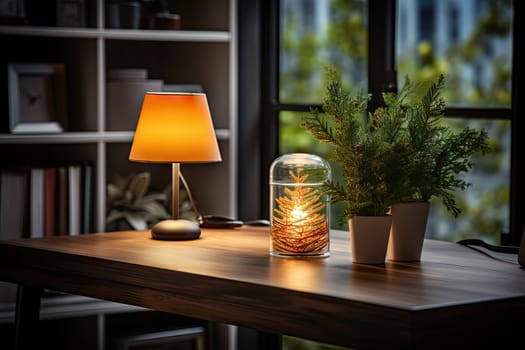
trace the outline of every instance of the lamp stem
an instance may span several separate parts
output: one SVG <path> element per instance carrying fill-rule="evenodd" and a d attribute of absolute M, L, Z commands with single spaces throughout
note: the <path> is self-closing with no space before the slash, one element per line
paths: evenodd
<path fill-rule="evenodd" d="M 152 238 L 163 240 L 190 240 L 199 238 L 201 232 L 199 224 L 192 221 L 179 218 L 179 185 L 180 163 L 172 163 L 172 219 L 163 220 L 154 225 L 151 230 Z"/>
<path fill-rule="evenodd" d="M 172 163 L 172 216 L 174 220 L 180 219 L 179 218 L 179 179 L 180 167 L 180 163 Z"/>

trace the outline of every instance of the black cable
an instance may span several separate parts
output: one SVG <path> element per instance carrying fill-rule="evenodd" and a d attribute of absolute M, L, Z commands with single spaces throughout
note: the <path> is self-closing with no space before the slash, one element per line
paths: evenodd
<path fill-rule="evenodd" d="M 216 215 L 201 215 L 195 204 L 191 191 L 188 184 L 181 171 L 179 171 L 179 177 L 186 191 L 188 198 L 201 227 L 210 228 L 233 228 L 240 227 L 244 225 L 251 226 L 269 226 L 269 221 L 264 219 L 253 220 L 247 221 L 242 221 L 222 216 Z"/>
<path fill-rule="evenodd" d="M 489 250 L 492 251 L 503 253 L 516 254 L 518 254 L 519 251 L 519 247 L 515 246 L 492 245 L 492 244 L 487 243 L 480 239 L 464 239 L 459 241 L 456 243 L 466 246 L 480 246 Z"/>
<path fill-rule="evenodd" d="M 495 256 L 490 254 L 483 250 L 477 247 L 481 247 L 490 251 L 507 254 L 518 254 L 520 248 L 516 246 L 511 246 L 493 245 L 485 242 L 480 239 L 464 239 L 457 242 L 459 244 L 476 251 L 486 256 L 499 261 L 515 265 L 517 265 L 517 263 L 509 261 L 505 259 L 499 258 Z"/>

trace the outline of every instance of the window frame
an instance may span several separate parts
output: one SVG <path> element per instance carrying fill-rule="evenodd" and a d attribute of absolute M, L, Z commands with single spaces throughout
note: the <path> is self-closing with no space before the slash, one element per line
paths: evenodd
<path fill-rule="evenodd" d="M 310 108 L 318 106 L 295 104 L 280 104 L 278 98 L 279 76 L 279 46 L 280 0 L 238 0 L 239 8 L 239 116 L 239 184 L 238 211 L 241 218 L 246 219 L 257 217 L 268 218 L 269 198 L 268 174 L 271 163 L 278 155 L 279 112 L 284 111 L 309 112 Z M 444 117 L 466 119 L 479 118 L 511 120 L 510 225 L 508 234 L 501 234 L 501 243 L 507 245 L 519 245 L 525 225 L 524 207 L 525 184 L 518 180 L 525 177 L 525 171 L 519 169 L 519 159 L 525 159 L 525 137 L 520 137 L 525 131 L 525 122 L 518 117 L 525 110 L 518 100 L 522 70 L 519 64 L 514 63 L 523 61 L 523 55 L 515 49 L 523 38 L 522 23 L 524 19 L 523 11 L 518 10 L 518 6 L 514 1 L 512 73 L 512 102 L 510 108 L 446 108 Z M 368 88 L 373 97 L 368 109 L 373 110 L 381 103 L 379 92 L 388 89 L 396 90 L 395 55 L 395 38 L 396 0 L 375 0 L 369 2 L 369 23 L 375 24 L 369 27 L 368 44 Z"/>

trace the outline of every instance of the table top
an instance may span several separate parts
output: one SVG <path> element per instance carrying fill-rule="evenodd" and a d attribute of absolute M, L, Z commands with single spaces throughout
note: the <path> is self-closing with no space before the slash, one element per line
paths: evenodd
<path fill-rule="evenodd" d="M 503 323 L 518 322 L 525 311 L 525 271 L 515 262 L 495 259 L 455 243 L 425 240 L 421 262 L 387 262 L 380 266 L 352 264 L 348 233 L 340 231 L 330 231 L 330 257 L 294 259 L 269 256 L 269 228 L 243 227 L 229 230 L 204 229 L 200 239 L 191 241 L 160 241 L 151 239 L 148 231 L 128 231 L 5 241 L 0 241 L 0 279 L 118 302 L 271 332 L 287 334 L 337 344 L 366 348 L 394 344 L 402 348 L 440 343 L 444 341 L 465 339 L 465 330 L 491 330 Z"/>

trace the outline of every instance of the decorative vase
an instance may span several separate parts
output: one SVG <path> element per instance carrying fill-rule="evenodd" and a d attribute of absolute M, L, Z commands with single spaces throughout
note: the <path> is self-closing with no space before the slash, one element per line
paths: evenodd
<path fill-rule="evenodd" d="M 420 261 L 430 205 L 429 201 L 415 201 L 413 202 L 407 202 L 392 204 L 390 212 L 392 219 L 388 249 L 388 259 L 395 261 Z"/>
<path fill-rule="evenodd" d="M 315 155 L 302 153 L 293 153 L 278 157 L 272 164 L 270 170 L 270 222 L 271 232 L 270 255 L 285 257 L 324 257 L 329 256 L 329 231 L 330 227 L 329 214 L 329 203 L 328 196 L 321 191 L 326 181 L 331 179 L 331 169 L 329 163 L 321 157 Z"/>
<path fill-rule="evenodd" d="M 141 3 L 138 1 L 129 1 L 127 2 L 123 2 L 119 4 L 119 13 L 120 15 L 119 20 L 120 24 L 120 28 L 133 29 L 140 29 L 141 11 Z"/>
<path fill-rule="evenodd" d="M 384 216 L 353 216 L 349 221 L 349 227 L 352 258 L 352 263 L 367 264 L 384 264 L 386 259 L 386 255 L 392 219 L 389 214 Z"/>

